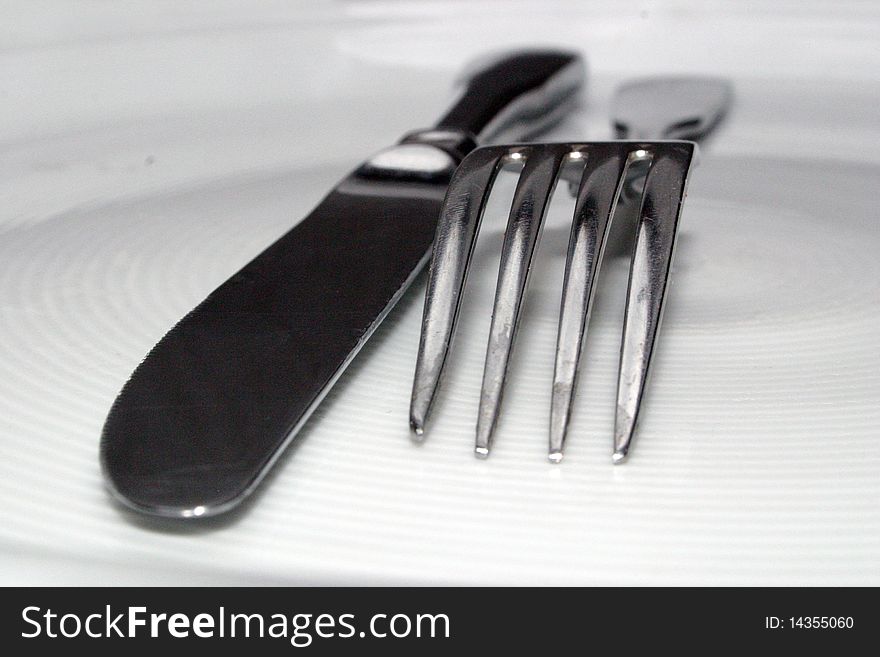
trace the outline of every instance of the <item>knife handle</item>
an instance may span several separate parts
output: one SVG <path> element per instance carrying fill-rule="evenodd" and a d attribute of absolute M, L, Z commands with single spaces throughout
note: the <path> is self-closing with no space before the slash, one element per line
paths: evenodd
<path fill-rule="evenodd" d="M 466 72 L 462 91 L 454 104 L 437 124 L 437 129 L 459 131 L 472 135 L 478 143 L 523 141 L 540 133 L 556 124 L 575 101 L 585 82 L 586 68 L 583 58 L 576 52 L 560 50 L 524 50 L 505 53 L 473 63 Z"/>
<path fill-rule="evenodd" d="M 524 141 L 555 125 L 573 106 L 585 83 L 586 67 L 583 59 L 578 53 L 560 50 L 526 50 L 505 53 L 475 61 L 465 70 L 461 92 L 453 105 L 434 128 L 407 133 L 396 146 L 381 151 L 367 160 L 358 170 L 359 175 L 374 178 L 420 180 L 449 180 L 458 163 L 472 150 L 481 144 Z"/>

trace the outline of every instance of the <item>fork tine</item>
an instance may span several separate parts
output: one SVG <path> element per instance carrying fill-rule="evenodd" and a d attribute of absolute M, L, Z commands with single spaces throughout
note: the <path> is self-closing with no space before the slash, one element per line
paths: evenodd
<path fill-rule="evenodd" d="M 565 440 L 575 391 L 578 366 L 585 334 L 588 326 L 596 276 L 600 267 L 607 232 L 629 163 L 626 151 L 619 145 L 604 144 L 591 147 L 586 153 L 586 163 L 581 180 L 576 203 L 566 262 L 560 313 L 551 405 L 549 451 L 548 455 L 551 462 L 560 462 L 563 457 Z"/>
<path fill-rule="evenodd" d="M 410 425 L 416 437 L 422 436 L 440 381 L 457 322 L 461 297 L 481 220 L 490 191 L 507 149 L 481 149 L 465 159 L 456 171 L 450 184 L 439 218 L 429 273 L 426 298 L 410 408 Z"/>
<path fill-rule="evenodd" d="M 543 222 L 563 161 L 572 150 L 555 144 L 523 148 L 526 161 L 515 191 L 503 245 L 483 378 L 476 433 L 475 453 L 482 458 L 488 456 L 492 437 L 498 417 L 507 370 L 515 338 L 531 263 L 539 238 Z"/>
<path fill-rule="evenodd" d="M 664 298 L 670 273 L 677 229 L 686 188 L 687 179 L 696 147 L 688 143 L 660 144 L 653 156 L 644 189 L 634 252 L 630 271 L 621 350 L 615 425 L 613 463 L 620 463 L 628 456 L 662 316 Z"/>

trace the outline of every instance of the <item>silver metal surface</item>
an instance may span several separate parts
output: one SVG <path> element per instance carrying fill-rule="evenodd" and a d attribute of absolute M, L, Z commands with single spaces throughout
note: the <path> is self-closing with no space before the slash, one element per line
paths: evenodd
<path fill-rule="evenodd" d="M 455 329 L 463 290 L 477 233 L 491 188 L 504 157 L 493 149 L 481 149 L 464 161 L 454 174 L 441 211 L 442 220 L 438 224 L 428 276 L 427 295 L 430 302 L 425 305 L 422 333 L 411 401 L 410 424 L 416 437 L 421 437 L 437 390 Z"/>
<path fill-rule="evenodd" d="M 475 451 L 478 456 L 487 457 L 499 412 L 508 366 L 514 344 L 532 260 L 538 243 L 543 223 L 563 160 L 570 154 L 552 145 L 528 146 L 507 156 L 525 161 L 515 192 L 503 245 L 482 385 L 477 425 Z"/>
<path fill-rule="evenodd" d="M 689 75 L 685 76 L 656 76 L 631 80 L 617 87 L 611 103 L 611 115 L 615 138 L 641 140 L 676 139 L 696 141 L 701 143 L 708 139 L 727 114 L 733 101 L 733 89 L 730 82 L 722 78 L 708 76 Z M 646 168 L 637 166 L 630 169 L 623 190 L 622 202 L 629 202 L 640 196 L 643 189 Z M 567 178 L 572 195 L 576 195 L 580 180 Z"/>
<path fill-rule="evenodd" d="M 100 464 L 110 493 L 125 506 L 146 514 L 176 518 L 206 517 L 231 510 L 252 493 L 374 330 L 393 307 L 426 262 L 434 240 L 437 218 L 456 164 L 476 147 L 476 139 L 516 116 L 521 139 L 547 125 L 547 119 L 580 90 L 582 80 L 571 72 L 584 69 L 578 53 L 542 49 L 510 53 L 478 71 L 460 98 L 431 128 L 408 132 L 398 144 L 369 159 L 332 189 L 305 219 L 297 223 L 212 292 L 161 339 L 131 375 L 111 408 L 101 434 Z"/>
<path fill-rule="evenodd" d="M 619 371 L 613 459 L 615 463 L 622 462 L 628 455 L 632 442 L 639 410 L 649 375 L 649 370 L 660 326 L 670 274 L 677 230 L 686 189 L 687 180 L 696 147 L 687 141 L 679 145 L 650 150 L 651 164 L 646 180 L 628 286 Z"/>
<path fill-rule="evenodd" d="M 577 90 L 583 88 L 587 77 L 587 65 L 583 58 L 579 57 L 574 59 L 563 69 L 531 92 L 520 95 L 515 101 L 510 103 L 491 120 L 476 136 L 481 143 L 502 143 L 529 139 L 545 131 L 555 124 L 573 108 L 579 101 Z M 490 67 L 498 61 L 516 54 L 515 50 L 491 54 L 472 60 L 459 78 L 458 94 L 464 93 L 467 81 L 483 69 Z"/>
<path fill-rule="evenodd" d="M 435 146 L 426 144 L 406 143 L 393 146 L 383 150 L 369 158 L 361 167 L 361 174 L 389 177 L 414 177 L 430 179 L 450 176 L 456 167 L 456 160 L 446 152 Z"/>
<path fill-rule="evenodd" d="M 617 146 L 595 146 L 587 155 L 576 203 L 566 263 L 560 314 L 551 404 L 549 458 L 553 462 L 561 461 L 574 395 L 579 361 L 593 298 L 594 284 L 604 250 L 605 241 L 625 173 L 634 155 L 625 156 Z"/>
<path fill-rule="evenodd" d="M 703 76 L 677 76 L 673 77 L 653 77 L 629 81 L 618 88 L 612 102 L 612 114 L 617 138 L 642 140 L 657 139 L 683 139 L 697 141 L 706 136 L 726 113 L 732 100 L 732 87 L 725 79 Z"/>
<path fill-rule="evenodd" d="M 612 100 L 611 113 L 616 139 L 648 140 L 682 139 L 703 143 L 727 114 L 732 102 L 733 93 L 731 84 L 722 78 L 690 75 L 651 77 L 631 80 L 618 87 Z M 635 166 L 630 169 L 622 191 L 622 202 L 628 204 L 639 198 L 643 191 L 647 167 Z M 612 245 L 612 252 L 616 252 L 630 245 Z"/>
<path fill-rule="evenodd" d="M 620 141 L 577 144 L 551 144 L 478 148 L 462 162 L 450 186 L 440 218 L 429 275 L 420 346 L 414 382 L 410 423 L 421 440 L 454 333 L 461 298 L 483 210 L 499 167 L 506 161 L 520 159 L 523 167 L 514 197 L 503 245 L 477 423 L 475 450 L 480 457 L 489 455 L 533 255 L 540 236 L 542 223 L 563 162 L 584 161 L 571 233 L 562 298 L 552 402 L 549 458 L 556 463 L 562 459 L 580 356 L 608 227 L 630 164 L 644 162 L 650 168 L 639 215 L 637 238 L 631 269 L 621 357 L 613 462 L 622 461 L 630 447 L 660 324 L 686 182 L 697 151 L 696 143 L 684 141 Z"/>

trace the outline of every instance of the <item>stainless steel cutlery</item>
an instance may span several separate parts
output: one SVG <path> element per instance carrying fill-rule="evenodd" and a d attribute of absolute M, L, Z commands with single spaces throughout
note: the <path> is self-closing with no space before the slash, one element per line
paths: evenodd
<path fill-rule="evenodd" d="M 571 52 L 542 50 L 510 53 L 485 60 L 471 71 L 456 102 L 434 128 L 408 133 L 399 143 L 371 157 L 340 182 L 311 213 L 220 286 L 163 337 L 128 380 L 111 409 L 102 433 L 101 462 L 109 490 L 124 505 L 146 514 L 182 518 L 209 516 L 233 509 L 254 490 L 368 338 L 406 290 L 433 251 L 411 409 L 411 428 L 421 436 L 441 379 L 483 210 L 498 171 L 508 162 L 522 164 L 502 250 L 477 428 L 476 453 L 486 457 L 491 447 L 533 257 L 549 202 L 561 171 L 579 170 L 573 186 L 577 196 L 564 278 L 550 419 L 550 460 L 562 458 L 584 336 L 599 267 L 618 197 L 639 199 L 620 364 L 614 460 L 625 459 L 631 445 L 659 329 L 670 273 L 678 220 L 697 146 L 691 140 L 710 130 L 729 103 L 728 89 L 719 81 L 656 80 L 623 86 L 616 99 L 614 124 L 622 141 L 476 146 L 532 138 L 558 121 L 574 104 L 586 76 L 583 60 Z"/>
<path fill-rule="evenodd" d="M 430 270 L 410 412 L 410 425 L 418 439 L 422 439 L 451 345 L 468 271 L 483 212 L 497 173 L 504 165 L 515 161 L 522 164 L 503 243 L 476 427 L 475 453 L 483 458 L 490 453 L 532 261 L 550 199 L 561 171 L 581 165 L 563 285 L 550 413 L 549 457 L 554 463 L 562 460 L 578 371 L 596 281 L 611 220 L 619 197 L 639 197 L 621 348 L 612 460 L 618 464 L 629 454 L 659 332 L 686 183 L 697 152 L 696 143 L 670 138 L 704 136 L 717 122 L 728 106 L 731 91 L 723 81 L 705 78 L 666 78 L 633 82 L 620 88 L 614 102 L 614 122 L 618 135 L 628 141 L 494 146 L 476 149 L 463 160 L 452 179 L 440 214 Z"/>
<path fill-rule="evenodd" d="M 554 123 L 571 107 L 584 81 L 584 63 L 577 54 L 559 51 L 527 51 L 497 56 L 473 70 L 456 102 L 434 128 L 410 133 L 398 144 L 374 156 L 342 180 L 311 213 L 208 296 L 163 337 L 134 372 L 113 405 L 103 428 L 100 457 L 108 488 L 121 503 L 146 514 L 184 518 L 214 515 L 232 509 L 254 490 L 349 363 L 427 262 L 443 197 L 455 166 L 479 142 L 528 138 Z"/>

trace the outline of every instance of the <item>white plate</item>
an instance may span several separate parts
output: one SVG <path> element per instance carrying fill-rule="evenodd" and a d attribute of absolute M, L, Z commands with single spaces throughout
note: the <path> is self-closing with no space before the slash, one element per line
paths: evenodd
<path fill-rule="evenodd" d="M 705 9 L 703 3 L 614 7 L 545 2 L 508 3 L 311 3 L 295 9 L 227 2 L 197 10 L 146 2 L 91 9 L 23 4 L 1 24 L 3 99 L 0 109 L 0 575 L 2 583 L 469 583 L 880 584 L 880 341 L 880 223 L 877 216 L 880 77 L 880 9 L 862 4 L 743 5 Z M 113 506 L 103 489 L 97 460 L 98 437 L 109 406 L 133 367 L 175 321 L 306 212 L 361 158 L 440 115 L 459 66 L 486 49 L 537 43 L 580 48 L 591 62 L 590 98 L 555 139 L 607 138 L 609 98 L 616 84 L 635 75 L 692 72 L 729 76 L 736 86 L 736 107 L 693 174 L 660 351 L 631 461 L 610 465 L 613 395 L 626 260 L 609 258 L 596 305 L 566 459 L 559 467 L 545 461 L 549 392 L 566 221 L 564 203 L 554 208 L 537 265 L 493 456 L 485 463 L 472 456 L 473 429 L 502 216 L 485 227 L 447 382 L 424 447 L 410 444 L 406 419 L 424 282 L 406 298 L 344 376 L 249 507 L 229 519 L 183 528 L 145 522 Z"/>

